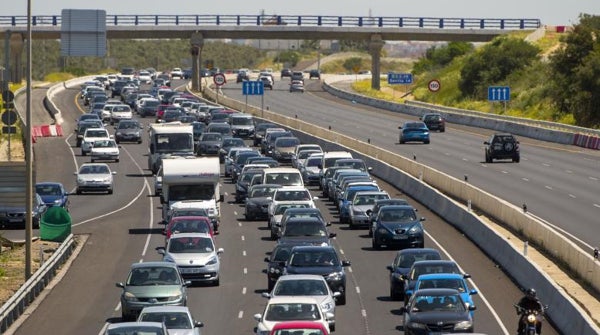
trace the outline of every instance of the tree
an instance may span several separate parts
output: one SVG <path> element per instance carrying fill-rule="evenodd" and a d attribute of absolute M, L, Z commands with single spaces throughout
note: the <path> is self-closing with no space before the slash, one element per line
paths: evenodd
<path fill-rule="evenodd" d="M 274 62 L 283 63 L 287 64 L 291 67 L 292 67 L 296 66 L 300 58 L 300 56 L 298 52 L 297 52 L 289 50 L 281 52 L 274 58 Z"/>
<path fill-rule="evenodd" d="M 358 57 L 353 57 L 346 59 L 343 64 L 343 67 L 350 72 L 359 72 L 355 69 L 360 69 L 362 66 L 362 58 Z"/>
<path fill-rule="evenodd" d="M 443 46 L 433 46 L 427 49 L 426 54 L 416 62 L 414 66 L 414 73 L 416 74 L 421 73 L 446 66 L 455 58 L 466 54 L 472 51 L 474 47 L 471 43 L 463 42 L 451 42 Z"/>
<path fill-rule="evenodd" d="M 521 39 L 506 37 L 498 37 L 475 53 L 469 56 L 461 72 L 461 79 L 459 83 L 459 88 L 464 96 L 473 96 L 481 99 L 485 99 L 488 86 L 500 83 L 504 80 L 512 73 L 526 67 L 536 60 L 539 52 L 539 48 Z"/>

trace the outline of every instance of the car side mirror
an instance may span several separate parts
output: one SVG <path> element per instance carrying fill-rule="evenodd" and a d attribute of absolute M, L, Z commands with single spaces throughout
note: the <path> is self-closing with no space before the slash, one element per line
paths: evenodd
<path fill-rule="evenodd" d="M 264 260 L 264 262 L 270 262 L 270 261 L 269 257 L 265 257 Z"/>
<path fill-rule="evenodd" d="M 351 262 L 347 260 L 343 260 L 345 261 L 342 261 L 342 266 L 344 267 L 351 266 Z"/>
<path fill-rule="evenodd" d="M 111 173 L 112 175 L 116 175 L 118 173 L 116 171 L 112 171 Z"/>
<path fill-rule="evenodd" d="M 254 314 L 253 318 L 258 322 L 260 322 L 262 318 L 262 315 L 260 314 Z"/>
<path fill-rule="evenodd" d="M 263 297 L 269 299 L 271 297 L 270 293 L 266 292 L 264 292 L 260 295 Z"/>
<path fill-rule="evenodd" d="M 334 238 L 338 235 L 336 233 L 329 233 L 329 238 Z"/>
<path fill-rule="evenodd" d="M 477 309 L 476 306 L 472 305 L 469 305 L 468 309 L 469 311 L 473 311 Z"/>
<path fill-rule="evenodd" d="M 467 273 L 465 273 L 464 275 L 463 273 L 463 278 L 467 279 L 472 277 L 471 276 L 471 275 Z"/>
<path fill-rule="evenodd" d="M 473 295 L 478 294 L 478 291 L 474 289 L 472 289 L 469 293 L 469 295 Z"/>
<path fill-rule="evenodd" d="M 420 222 L 421 220 L 421 222 L 426 220 L 425 217 L 421 217 L 419 220 Z"/>
<path fill-rule="evenodd" d="M 200 328 L 204 327 L 204 326 L 203 322 L 197 321 L 195 321 L 194 324 L 194 328 Z"/>
<path fill-rule="evenodd" d="M 219 202 L 224 202 L 224 196 L 222 193 L 219 197 Z"/>
<path fill-rule="evenodd" d="M 391 272 L 394 272 L 394 268 L 390 265 L 386 266 L 386 268 L 387 269 Z"/>
<path fill-rule="evenodd" d="M 116 287 L 123 288 L 126 286 L 121 282 L 117 282 L 116 285 Z"/>
<path fill-rule="evenodd" d="M 398 126 L 398 129 L 402 129 L 402 126 Z"/>
<path fill-rule="evenodd" d="M 217 254 L 220 255 L 224 253 L 224 249 L 223 248 L 219 248 L 217 251 Z"/>
<path fill-rule="evenodd" d="M 487 141 L 484 141 L 483 143 L 484 145 L 488 145 L 491 144 Z"/>

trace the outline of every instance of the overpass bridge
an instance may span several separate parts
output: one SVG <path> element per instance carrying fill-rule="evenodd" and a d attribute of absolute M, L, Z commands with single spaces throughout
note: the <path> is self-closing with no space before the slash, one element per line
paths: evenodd
<path fill-rule="evenodd" d="M 416 41 L 451 41 L 486 42 L 497 36 L 517 30 L 536 30 L 542 25 L 539 19 L 452 18 L 413 17 L 331 16 L 307 15 L 303 16 L 283 15 L 106 15 L 106 39 L 190 39 L 193 63 L 192 88 L 199 90 L 200 86 L 198 66 L 203 44 L 205 39 L 282 39 L 305 40 L 360 40 L 369 41 L 369 51 L 372 57 L 372 86 L 375 90 L 380 88 L 379 56 L 385 41 L 411 40 Z M 32 39 L 60 39 L 62 31 L 61 15 L 42 15 L 31 17 Z M 0 36 L 11 41 L 11 45 L 20 46 L 25 38 L 27 29 L 27 16 L 0 16 Z M 12 55 L 17 55 L 22 51 L 13 49 Z"/>

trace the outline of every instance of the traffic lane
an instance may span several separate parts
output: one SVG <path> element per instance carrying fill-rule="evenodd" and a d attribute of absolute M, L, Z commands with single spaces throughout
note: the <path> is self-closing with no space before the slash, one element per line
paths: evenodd
<path fill-rule="evenodd" d="M 599 161 L 600 153 L 587 150 L 573 150 L 572 146 L 558 145 L 520 137 L 523 158 L 521 164 L 483 164 L 483 141 L 494 131 L 455 125 L 451 125 L 445 133 L 432 133 L 432 145 L 409 144 L 396 146 L 398 133 L 396 127 L 403 119 L 416 119 L 416 117 L 391 112 L 367 106 L 354 104 L 348 101 L 334 97 L 325 92 L 320 92 L 313 86 L 310 94 L 301 94 L 290 95 L 277 90 L 265 94 L 265 103 L 273 111 L 292 117 L 296 116 L 308 122 L 330 125 L 352 137 L 365 139 L 367 133 L 372 144 L 417 160 L 460 179 L 467 175 L 472 184 L 496 194 L 517 206 L 521 206 L 525 201 L 536 214 L 568 231 L 583 231 L 587 233 L 577 236 L 591 245 L 596 242 L 589 239 L 593 234 L 591 230 L 600 205 L 587 195 L 597 193 L 600 189 L 596 169 L 592 168 Z M 568 173 L 578 177 L 567 184 L 571 187 L 561 192 L 545 192 L 554 188 L 556 183 L 543 183 L 538 181 L 542 171 L 548 181 L 564 179 Z M 226 93 L 239 100 L 243 98 L 239 89 L 232 88 Z M 568 203 L 567 209 L 548 205 L 548 198 L 553 198 L 552 203 Z M 537 190 L 530 197 L 522 197 L 518 194 L 527 194 L 533 190 Z M 549 151 L 553 161 L 545 161 Z M 356 120 L 360 120 L 360 130 L 356 128 Z M 529 159 L 533 162 L 543 161 L 537 164 L 528 164 Z M 377 124 L 376 128 L 370 127 L 373 123 Z M 592 190 L 583 193 L 579 190 Z M 577 222 L 574 229 L 573 221 Z M 372 132 L 377 131 L 380 136 Z M 576 164 L 572 162 L 584 162 Z"/>
<path fill-rule="evenodd" d="M 44 99 L 46 96 L 48 88 L 46 87 L 34 87 L 31 91 L 31 116 L 32 126 L 48 125 L 54 123 L 54 121 L 50 114 L 46 109 L 43 103 Z M 21 118 L 25 123 L 26 119 L 26 113 L 27 95 L 25 92 L 15 97 L 15 104 L 18 110 L 19 114 Z"/>

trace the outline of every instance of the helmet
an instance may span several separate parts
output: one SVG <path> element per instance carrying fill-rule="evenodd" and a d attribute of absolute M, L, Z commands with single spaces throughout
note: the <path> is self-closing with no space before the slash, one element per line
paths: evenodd
<path fill-rule="evenodd" d="M 526 295 L 531 298 L 535 298 L 537 294 L 535 289 L 531 288 L 526 291 Z"/>

